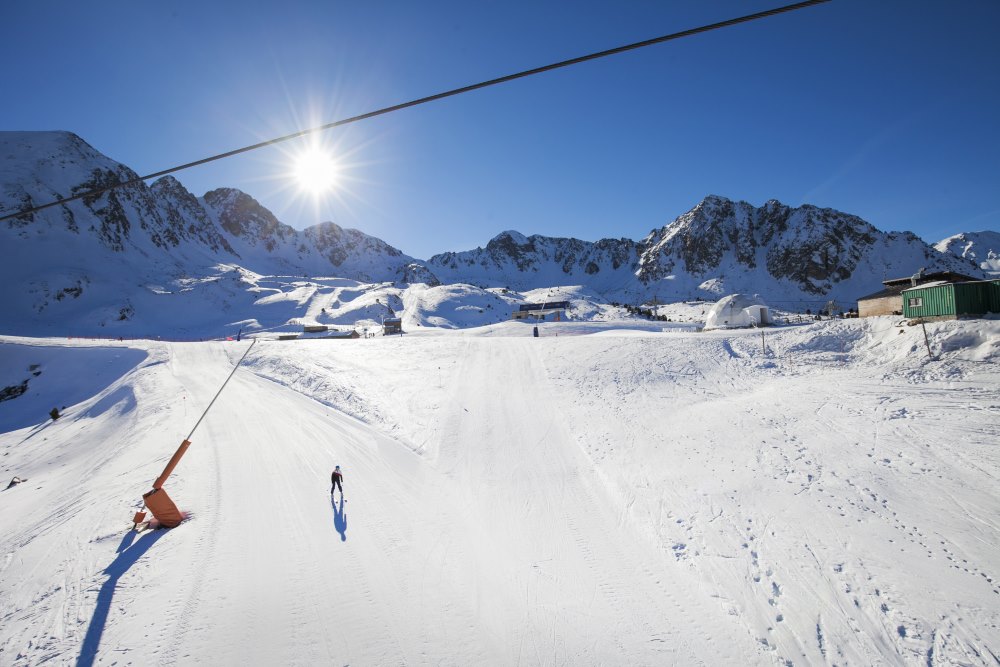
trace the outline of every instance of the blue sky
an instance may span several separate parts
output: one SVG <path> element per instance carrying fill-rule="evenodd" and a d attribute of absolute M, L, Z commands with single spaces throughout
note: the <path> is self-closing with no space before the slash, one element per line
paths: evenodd
<path fill-rule="evenodd" d="M 1000 230 L 1000 52 L 994 32 L 1000 21 L 1000 1 L 834 0 L 826 4 L 545 74 L 368 120 L 319 135 L 340 164 L 340 183 L 329 196 L 304 195 L 290 176 L 292 156 L 308 147 L 308 138 L 176 174 L 196 196 L 221 186 L 242 188 L 297 229 L 328 219 L 373 235 L 416 257 L 481 246 L 503 229 L 592 240 L 607 237 L 639 238 L 674 219 L 711 193 L 760 205 L 772 197 L 792 206 L 809 203 L 859 215 L 883 230 L 910 230 L 931 242 L 961 231 Z M 6 35 L 0 45 L 5 103 L 0 106 L 0 130 L 73 130 L 100 151 L 144 174 L 323 123 L 555 61 L 786 4 L 756 0 L 465 2 L 81 2 L 5 0 L 0 12 Z"/>

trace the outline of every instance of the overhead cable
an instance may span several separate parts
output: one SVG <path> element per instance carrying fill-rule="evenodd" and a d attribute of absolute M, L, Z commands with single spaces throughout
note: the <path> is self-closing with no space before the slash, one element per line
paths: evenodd
<path fill-rule="evenodd" d="M 300 131 L 152 173 L 29 208 L 23 209 L 0 217 L 1 221 L 25 215 L 80 199 L 95 197 L 111 190 L 132 185 L 190 168 L 330 129 L 442 99 L 585 62 L 657 44 L 699 34 L 825 3 L 831 0 L 806 0 L 801 2 L 674 33 L 550 64 L 424 97 Z"/>

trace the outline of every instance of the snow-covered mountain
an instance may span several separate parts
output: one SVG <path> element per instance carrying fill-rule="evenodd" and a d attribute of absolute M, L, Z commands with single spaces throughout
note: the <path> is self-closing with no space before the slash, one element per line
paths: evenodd
<path fill-rule="evenodd" d="M 847 302 L 878 288 L 883 279 L 908 275 L 921 267 L 931 270 L 951 270 L 974 275 L 979 273 L 972 262 L 939 252 L 909 232 L 883 232 L 856 216 L 810 206 L 792 208 L 773 200 L 760 207 L 711 195 L 689 211 L 640 241 L 605 239 L 596 243 L 504 232 L 474 251 L 436 255 L 428 261 L 428 267 L 445 282 L 465 281 L 486 286 L 507 286 L 520 290 L 559 285 L 585 284 L 612 299 L 627 301 L 655 296 L 661 299 L 713 298 L 736 291 L 764 294 L 770 298 L 792 303 L 832 298 Z"/>
<path fill-rule="evenodd" d="M 635 291 L 639 286 L 635 272 L 641 244 L 628 239 L 604 239 L 595 243 L 572 238 L 557 238 L 535 235 L 528 237 L 513 230 L 502 232 L 488 242 L 487 247 L 463 252 L 451 252 L 432 256 L 427 263 L 428 268 L 445 283 L 464 282 L 492 287 L 503 286 L 524 290 L 563 285 L 586 285 L 607 295 Z"/>
<path fill-rule="evenodd" d="M 962 233 L 941 240 L 933 246 L 942 253 L 948 253 L 971 260 L 977 264 L 984 271 L 993 276 L 1000 276 L 1000 233 L 993 231 L 978 231 L 980 232 Z"/>
<path fill-rule="evenodd" d="M 721 294 L 736 292 L 757 292 L 789 299 L 834 298 L 848 302 L 878 286 L 883 279 L 909 275 L 915 269 L 950 270 L 977 276 L 975 265 L 942 254 L 910 232 L 883 232 L 857 216 L 809 205 L 793 208 L 772 199 L 759 208 L 744 202 L 734 202 L 719 196 L 709 196 L 693 209 L 645 239 L 641 276 L 649 283 L 665 279 L 675 281 L 675 293 L 683 292 L 679 279 L 686 276 L 689 284 L 699 280 L 698 289 Z"/>
<path fill-rule="evenodd" d="M 911 274 L 921 268 L 984 275 L 969 254 L 936 250 L 908 232 L 882 232 L 856 216 L 810 206 L 792 208 L 771 200 L 761 208 L 711 195 L 683 215 L 639 241 L 622 238 L 587 241 L 502 231 L 483 248 L 435 255 L 423 263 L 372 236 L 327 221 L 301 231 L 288 226 L 246 192 L 222 187 L 197 198 L 170 175 L 148 185 L 141 182 L 0 223 L 0 239 L 4 252 L 0 275 L 5 291 L 0 328 L 13 333 L 54 333 L 107 334 L 113 329 L 143 336 L 155 331 L 172 336 L 245 323 L 280 325 L 284 318 L 342 321 L 357 314 L 329 290 L 342 289 L 309 277 L 322 276 L 369 285 L 371 301 L 382 283 L 477 286 L 473 301 L 491 303 L 497 290 L 504 294 L 573 286 L 599 299 L 631 303 L 717 297 L 734 291 L 758 293 L 771 303 L 791 309 L 831 298 L 847 303 L 878 288 L 883 279 Z M 0 137 L 0 212 L 6 213 L 135 178 L 135 172 L 101 154 L 69 132 L 1 132 Z M 266 285 L 263 276 L 286 277 Z"/>
<path fill-rule="evenodd" d="M 236 265 L 260 274 L 336 276 L 364 282 L 392 281 L 413 273 L 413 259 L 378 239 L 327 221 L 299 232 L 283 223 L 248 194 L 234 189 L 215 189 L 198 199 L 170 175 L 149 185 L 141 183 L 15 218 L 0 224 L 5 259 L 0 265 L 0 280 L 5 287 L 4 314 L 5 330 L 20 331 L 23 326 L 89 331 L 134 317 L 152 317 L 155 306 L 137 314 L 137 304 L 154 295 L 179 294 L 209 283 L 213 288 Z M 135 172 L 99 153 L 76 135 L 65 132 L 0 132 L 0 210 L 6 213 L 137 177 Z M 233 294 L 250 286 L 235 275 L 236 283 L 222 293 L 205 294 L 202 305 L 231 307 Z"/>

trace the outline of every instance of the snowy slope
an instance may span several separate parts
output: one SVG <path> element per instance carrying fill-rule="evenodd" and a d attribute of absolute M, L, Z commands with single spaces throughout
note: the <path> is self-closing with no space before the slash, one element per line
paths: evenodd
<path fill-rule="evenodd" d="M 192 438 L 194 444 L 164 488 L 192 517 L 174 531 L 126 532 L 139 499 L 245 349 L 247 342 L 104 344 L 5 338 L 1 381 L 17 382 L 34 363 L 43 368 L 37 396 L 0 402 L 0 424 L 17 414 L 23 427 L 0 435 L 1 472 L 29 480 L 0 493 L 0 663 L 5 664 L 607 664 L 993 664 L 1000 653 L 1000 585 L 998 473 L 1000 323 L 994 320 L 928 324 L 934 360 L 927 359 L 921 331 L 885 317 L 745 333 L 615 328 L 613 323 L 544 323 L 540 339 L 520 322 L 460 331 L 422 328 L 418 335 L 350 341 L 259 342 Z M 330 502 L 327 476 L 335 463 L 344 466 L 347 503 Z M 37 411 L 67 403 L 63 418 L 53 423 Z M 106 375 L 80 374 L 79 365 L 101 367 L 113 358 Z"/>
<path fill-rule="evenodd" d="M 940 252 L 953 254 L 974 261 L 984 271 L 993 276 L 1000 276 L 1000 233 L 993 231 L 980 231 L 954 235 L 936 243 L 934 247 Z"/>

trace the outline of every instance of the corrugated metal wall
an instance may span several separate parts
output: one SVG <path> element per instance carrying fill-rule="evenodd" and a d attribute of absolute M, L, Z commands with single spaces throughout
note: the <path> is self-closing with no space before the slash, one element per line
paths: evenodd
<path fill-rule="evenodd" d="M 959 315 L 978 315 L 984 313 L 1000 313 L 1000 280 L 994 280 L 972 283 L 962 283 L 955 286 L 956 309 Z"/>
<path fill-rule="evenodd" d="M 1000 313 L 1000 280 L 959 283 L 921 288 L 913 288 L 903 292 L 903 315 L 909 318 L 948 316 L 977 315 L 989 313 Z M 916 299 L 920 299 L 920 306 L 912 305 Z"/>
<path fill-rule="evenodd" d="M 988 312 L 993 313 L 1000 313 L 1000 280 L 991 281 L 992 288 L 989 297 L 989 307 Z"/>
<path fill-rule="evenodd" d="M 955 316 L 955 302 L 954 285 L 948 284 L 922 288 L 914 288 L 904 291 L 902 295 L 904 317 L 909 318 L 951 316 Z M 910 305 L 919 299 L 920 305 Z"/>

